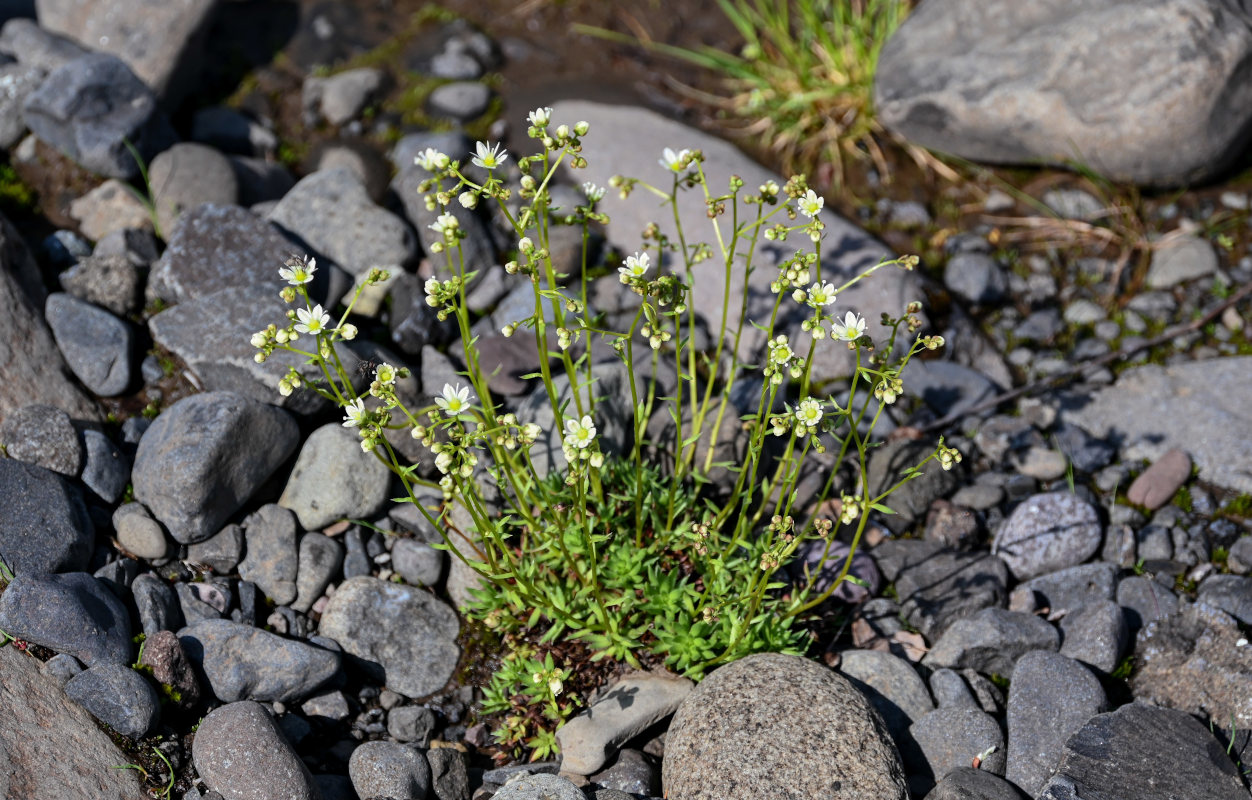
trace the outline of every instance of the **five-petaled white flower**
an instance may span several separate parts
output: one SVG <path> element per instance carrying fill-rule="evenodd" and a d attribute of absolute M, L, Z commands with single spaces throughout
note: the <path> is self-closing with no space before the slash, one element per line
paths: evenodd
<path fill-rule="evenodd" d="M 314 335 L 325 332 L 331 320 L 330 315 L 325 312 L 320 304 L 315 304 L 311 309 L 297 308 L 296 313 L 298 321 L 294 328 L 298 331 Z"/>
<path fill-rule="evenodd" d="M 415 157 L 415 164 L 428 171 L 433 172 L 439 169 L 446 167 L 449 162 L 448 156 L 429 146 Z"/>
<path fill-rule="evenodd" d="M 818 196 L 813 189 L 809 189 L 803 197 L 799 199 L 798 204 L 800 213 L 809 218 L 813 218 L 817 216 L 824 207 L 824 199 Z"/>
<path fill-rule="evenodd" d="M 428 226 L 433 231 L 441 235 L 446 239 L 451 237 L 454 231 L 459 228 L 459 221 L 453 214 L 442 214 L 437 217 L 436 222 Z"/>
<path fill-rule="evenodd" d="M 583 183 L 581 187 L 587 199 L 592 203 L 596 203 L 604 197 L 606 190 L 589 181 Z"/>
<path fill-rule="evenodd" d="M 390 386 L 394 384 L 397 377 L 397 371 L 395 367 L 387 363 L 381 363 L 375 370 L 375 378 L 382 386 Z"/>
<path fill-rule="evenodd" d="M 667 147 L 663 150 L 663 156 L 659 163 L 664 167 L 676 173 L 681 172 L 686 168 L 686 161 L 691 154 L 690 149 L 683 149 L 677 152 Z"/>
<path fill-rule="evenodd" d="M 367 415 L 362 398 L 357 398 L 348 404 L 345 408 L 345 421 L 341 424 L 345 427 L 357 427 L 365 422 Z"/>
<path fill-rule="evenodd" d="M 650 257 L 647 252 L 627 257 L 625 266 L 619 267 L 618 271 L 625 280 L 644 277 L 650 267 Z"/>
<path fill-rule="evenodd" d="M 794 352 L 787 341 L 785 335 L 779 335 L 772 340 L 769 346 L 769 358 L 771 363 L 780 367 L 786 367 L 794 357 Z"/>
<path fill-rule="evenodd" d="M 836 299 L 835 287 L 831 283 L 819 282 L 812 285 L 808 291 L 807 296 L 807 303 L 814 308 L 825 307 L 834 303 Z"/>
<path fill-rule="evenodd" d="M 316 263 L 314 258 L 309 258 L 306 263 L 303 259 L 293 261 L 290 266 L 280 267 L 279 272 L 280 276 L 290 284 L 294 286 L 302 285 L 311 282 L 316 271 Z"/>
<path fill-rule="evenodd" d="M 807 427 L 812 427 L 817 425 L 820 421 L 823 415 L 820 404 L 816 399 L 810 398 L 806 398 L 800 402 L 795 414 L 796 420 L 801 424 Z"/>
<path fill-rule="evenodd" d="M 549 123 L 553 109 L 550 107 L 540 107 L 528 113 L 528 120 L 532 126 L 540 128 L 544 127 Z"/>
<path fill-rule="evenodd" d="M 476 145 L 476 154 L 472 159 L 472 163 L 485 169 L 492 170 L 502 165 L 508 159 L 508 153 L 500 149 L 501 143 L 493 145 L 480 140 Z"/>
<path fill-rule="evenodd" d="M 434 398 L 436 405 L 449 417 L 458 418 L 469 410 L 469 388 L 460 386 L 455 387 L 446 383 L 442 391 L 442 396 Z"/>
<path fill-rule="evenodd" d="M 590 446 L 596 435 L 597 431 L 592 416 L 583 416 L 581 420 L 570 419 L 565 422 L 565 436 L 569 444 L 580 449 L 584 449 Z"/>
<path fill-rule="evenodd" d="M 837 319 L 832 322 L 832 337 L 846 341 L 855 341 L 865 334 L 866 320 L 853 312 L 848 310 L 842 322 Z"/>

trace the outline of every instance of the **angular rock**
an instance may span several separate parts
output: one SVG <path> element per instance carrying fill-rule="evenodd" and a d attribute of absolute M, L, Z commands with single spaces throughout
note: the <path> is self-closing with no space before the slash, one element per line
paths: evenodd
<path fill-rule="evenodd" d="M 41 467 L 11 459 L 0 459 L 0 496 L 7 498 L 6 512 L 0 516 L 0 556 L 16 575 L 76 571 L 87 567 L 94 539 L 94 528 L 79 490 L 59 475 Z"/>
<path fill-rule="evenodd" d="M 160 718 L 160 703 L 155 691 L 142 675 L 129 667 L 117 664 L 99 664 L 77 674 L 63 686 L 67 696 L 82 706 L 97 719 L 106 724 L 119 734 L 135 739 L 145 736 L 155 727 Z"/>
<path fill-rule="evenodd" d="M 1036 650 L 1056 651 L 1060 644 L 1058 631 L 1045 621 L 1032 615 L 996 608 L 986 608 L 951 625 L 923 659 L 923 663 L 933 668 L 973 669 L 985 674 L 997 674 L 1010 679 L 1015 671 L 1015 662 L 1026 653 Z"/>
<path fill-rule="evenodd" d="M 274 133 L 267 128 L 239 110 L 224 106 L 211 106 L 196 110 L 192 118 L 191 139 L 225 152 L 247 156 L 262 156 L 277 149 L 278 141 Z"/>
<path fill-rule="evenodd" d="M 1214 175 L 1231 162 L 1246 142 L 1246 116 L 1220 113 L 1232 103 L 1244 109 L 1243 65 L 1252 47 L 1252 35 L 1238 8 L 1196 0 L 1152 0 L 1146 3 L 1125 0 L 1021 6 L 1009 0 L 990 4 L 973 0 L 939 0 L 910 15 L 884 47 L 876 69 L 875 106 L 884 125 L 918 144 L 979 162 L 1063 164 L 1074 159 L 1111 180 L 1156 185 L 1190 184 Z"/>
<path fill-rule="evenodd" d="M 1004 735 L 996 719 L 973 705 L 937 709 L 919 718 L 909 729 L 909 733 L 924 756 L 923 769 L 910 775 L 910 785 L 916 795 L 929 791 L 937 781 L 941 781 L 951 772 L 962 767 L 967 767 L 979 756 L 983 756 L 980 769 L 999 776 L 1004 774 L 1006 761 Z"/>
<path fill-rule="evenodd" d="M 411 698 L 424 697 L 442 689 L 455 670 L 460 652 L 456 640 L 460 627 L 455 612 L 441 601 L 421 590 L 363 576 L 349 579 L 341 584 L 324 609 L 318 633 L 338 642 L 346 652 L 355 657 L 354 663 L 374 679 L 384 681 L 389 689 Z"/>
<path fill-rule="evenodd" d="M 885 524 L 894 532 L 898 534 L 908 529 L 916 520 L 924 518 L 931 504 L 935 499 L 952 493 L 960 483 L 959 472 L 944 470 L 933 463 L 923 470 L 920 476 L 899 487 L 883 502 L 896 513 L 884 517 Z M 905 439 L 898 439 L 873 450 L 869 458 L 868 477 L 871 492 L 877 497 L 899 481 L 902 473 L 907 469 L 914 467 L 933 452 L 933 444 Z"/>
<path fill-rule="evenodd" d="M 0 627 L 10 635 L 75 657 L 88 667 L 105 664 L 126 665 L 130 663 L 132 650 L 130 619 L 125 607 L 101 582 L 83 571 L 63 574 L 18 574 L 0 597 Z"/>
<path fill-rule="evenodd" d="M 292 602 L 297 594 L 296 582 L 298 566 L 297 531 L 295 516 L 286 509 L 274 504 L 267 504 L 246 518 L 243 523 L 246 536 L 246 556 L 239 565 L 240 577 L 254 584 L 277 605 L 286 605 Z"/>
<path fill-rule="evenodd" d="M 1179 604 L 1177 596 L 1166 586 L 1159 582 L 1143 576 L 1129 575 L 1118 583 L 1116 601 L 1124 610 L 1128 626 L 1132 634 L 1137 632 L 1149 622 L 1168 616 L 1178 610 Z"/>
<path fill-rule="evenodd" d="M 430 709 L 423 706 L 402 706 L 389 712 L 387 720 L 387 733 L 400 742 L 413 743 L 420 747 L 428 746 L 430 736 L 437 724 L 434 714 Z"/>
<path fill-rule="evenodd" d="M 6 21 L 0 33 L 0 53 L 11 55 L 22 65 L 36 67 L 47 73 L 91 51 L 70 40 L 51 32 L 37 23 L 35 19 L 19 17 Z"/>
<path fill-rule="evenodd" d="M 432 790 L 436 800 L 466 800 L 470 797 L 469 776 L 466 764 L 466 757 L 456 749 L 444 747 L 427 750 L 425 755 L 430 767 Z"/>
<path fill-rule="evenodd" d="M 836 673 L 803 658 L 773 654 L 755 654 L 718 669 L 696 687 L 680 707 L 668 731 L 663 766 L 663 782 L 666 796 L 675 800 L 772 795 L 782 788 L 803 797 L 826 796 L 836 784 L 842 796 L 883 800 L 902 800 L 908 796 L 899 757 L 880 719 L 857 689 Z"/>
<path fill-rule="evenodd" d="M 1031 579 L 1014 590 L 1015 595 L 1025 589 L 1033 594 L 1036 608 L 1048 608 L 1052 613 L 1063 612 L 1067 613 L 1079 611 L 1086 606 L 1114 599 L 1117 567 L 1106 562 L 1097 562 L 1060 570 Z"/>
<path fill-rule="evenodd" d="M 179 143 L 162 152 L 153 159 L 149 167 L 149 182 L 152 188 L 155 211 L 161 231 L 167 234 L 174 230 L 177 221 L 183 213 L 206 203 L 228 206 L 238 201 L 239 189 L 230 161 L 222 154 L 210 147 L 193 143 Z"/>
<path fill-rule="evenodd" d="M 937 416 L 959 415 L 994 396 L 1000 388 L 996 382 L 974 369 L 954 362 L 911 360 L 901 375 L 907 395 L 919 397 Z"/>
<path fill-rule="evenodd" d="M 197 772 L 207 786 L 229 800 L 259 799 L 265 797 L 280 797 L 286 800 L 319 800 L 320 795 L 309 771 L 282 733 L 273 717 L 257 702 L 234 702 L 213 710 L 201 722 L 192 746 L 192 758 Z M 268 794 L 258 794 L 262 786 Z"/>
<path fill-rule="evenodd" d="M 305 530 L 319 530 L 342 518 L 372 518 L 385 509 L 392 494 L 390 490 L 390 469 L 372 453 L 363 452 L 355 429 L 345 427 L 338 422 L 331 422 L 317 429 L 305 441 L 278 504 L 295 512 Z"/>
<path fill-rule="evenodd" d="M 228 392 L 208 392 L 183 398 L 161 414 L 141 440 L 133 471 L 135 498 L 144 503 L 178 543 L 189 544 L 205 540 L 219 531 L 228 517 L 241 507 L 293 450 L 299 437 L 295 421 L 280 409 Z"/>
<path fill-rule="evenodd" d="M 45 309 L 46 318 L 66 362 L 74 373 L 88 389 L 101 396 L 116 396 L 126 391 L 134 374 L 134 335 L 130 325 L 106 311 L 67 294 L 57 293 L 49 295 Z"/>
<path fill-rule="evenodd" d="M 180 709 L 189 710 L 197 707 L 201 698 L 200 686 L 190 662 L 177 636 L 171 630 L 159 630 L 146 637 L 140 660 L 141 666 L 147 667 L 154 681 L 166 688 L 168 698 Z"/>
<path fill-rule="evenodd" d="M 925 796 L 924 800 L 1030 800 L 1019 789 L 1001 778 L 980 769 L 963 766 L 952 771 L 929 793 Z"/>
<path fill-rule="evenodd" d="M 244 533 L 239 525 L 229 524 L 208 540 L 188 546 L 188 556 L 190 560 L 205 564 L 219 574 L 229 574 L 235 570 L 243 553 Z"/>
<path fill-rule="evenodd" d="M 20 109 L 25 100 L 40 84 L 46 74 L 40 67 L 18 64 L 5 64 L 0 67 L 0 148 L 8 149 L 18 143 L 27 130 Z"/>
<path fill-rule="evenodd" d="M 586 800 L 586 795 L 573 783 L 565 778 L 548 774 L 524 774 L 513 778 L 493 795 L 493 800 Z"/>
<path fill-rule="evenodd" d="M 1095 509 L 1075 495 L 1064 491 L 1032 496 L 1019 505 L 997 532 L 993 544 L 993 552 L 1000 557 L 1020 581 L 1082 563 L 1098 551 L 1102 540 L 1102 529 Z"/>
<path fill-rule="evenodd" d="M 1252 625 L 1252 577 L 1219 574 L 1209 576 L 1199 587 L 1197 602 L 1208 604 L 1230 615 L 1244 625 Z"/>
<path fill-rule="evenodd" d="M 175 631 L 183 627 L 184 620 L 175 591 L 155 574 L 146 573 L 136 577 L 130 586 L 143 631 L 149 637 L 160 631 Z"/>
<path fill-rule="evenodd" d="M 910 663 L 887 652 L 864 650 L 842 651 L 838 669 L 865 695 L 886 724 L 894 739 L 899 742 L 902 736 L 908 733 L 909 726 L 934 710 L 935 706 L 924 682 Z"/>
<path fill-rule="evenodd" d="M 1107 699 L 1096 676 L 1074 660 L 1053 652 L 1037 651 L 1023 655 L 1017 662 L 1009 692 L 1007 714 L 1008 745 L 1006 778 L 1036 797 L 1056 768 L 1067 739 L 1094 715 L 1106 710 Z"/>
<path fill-rule="evenodd" d="M 1060 619 L 1062 641 L 1060 654 L 1080 662 L 1100 674 L 1109 674 L 1117 667 L 1130 642 L 1130 633 L 1122 607 L 1111 601 L 1100 601 L 1086 606 Z"/>
<path fill-rule="evenodd" d="M 121 497 L 130 481 L 131 469 L 130 459 L 104 434 L 92 429 L 87 429 L 81 432 L 86 454 L 85 462 L 80 478 L 85 486 L 108 504 L 113 504 Z"/>
<path fill-rule="evenodd" d="M 651 797 L 660 793 L 660 782 L 659 769 L 651 764 L 645 754 L 637 750 L 627 749 L 621 751 L 611 765 L 589 777 L 591 783 L 606 789 L 614 789 L 628 793 L 627 797 L 638 795 Z"/>
<path fill-rule="evenodd" d="M 1189 235 L 1162 242 L 1160 248 L 1153 248 L 1145 285 L 1150 289 L 1168 289 L 1178 284 L 1214 273 L 1218 268 L 1218 257 L 1212 245 L 1205 238 Z"/>
<path fill-rule="evenodd" d="M 1002 561 L 986 553 L 964 553 L 944 547 L 938 543 L 913 540 L 888 540 L 875 549 L 872 554 L 888 580 L 894 580 L 905 618 L 931 641 L 938 640 L 954 622 L 986 608 L 1002 606 L 1005 600 L 1008 572 Z"/>
<path fill-rule="evenodd" d="M 119 59 L 110 55 L 94 53 L 70 62 L 52 72 L 38 89 L 27 97 L 22 107 L 27 125 L 35 135 L 87 169 L 105 176 L 129 180 L 138 176 L 140 167 L 128 148 L 128 143 L 147 161 L 174 141 L 175 135 L 150 89 Z"/>
<path fill-rule="evenodd" d="M 203 621 L 178 631 L 178 637 L 189 659 L 204 676 L 207 686 L 220 701 L 228 703 L 244 700 L 290 703 L 309 696 L 340 672 L 340 657 L 337 653 L 300 641 L 285 638 L 257 628 L 222 619 Z"/>
<path fill-rule="evenodd" d="M 5 445 L 7 457 L 47 469 L 69 478 L 77 478 L 82 470 L 85 455 L 83 446 L 68 414 L 52 406 L 36 404 L 20 408 L 7 416 L 0 425 L 0 439 Z"/>
<path fill-rule="evenodd" d="M 387 797 L 397 800 L 425 800 L 431 787 L 431 772 L 429 764 L 421 752 L 396 742 L 372 741 L 361 744 L 353 750 L 348 766 L 350 778 L 357 795 L 364 798 Z"/>
<path fill-rule="evenodd" d="M 136 229 L 150 229 L 153 225 L 152 216 L 131 187 L 119 180 L 111 178 L 70 203 L 69 216 L 78 222 L 83 235 L 98 242 L 116 231 Z"/>
<path fill-rule="evenodd" d="M 557 731 L 557 739 L 561 746 L 563 772 L 589 776 L 603 767 L 623 744 L 675 712 L 692 690 L 694 684 L 689 680 L 668 675 L 643 673 L 626 677 L 619 681 L 600 699 Z"/>
<path fill-rule="evenodd" d="M 306 614 L 322 595 L 330 583 L 340 572 L 344 554 L 344 547 L 336 540 L 319 533 L 306 533 L 300 538 L 297 579 L 297 597 L 290 605 L 295 610 Z"/>
<path fill-rule="evenodd" d="M 287 168 L 279 163 L 271 162 L 261 158 L 254 158 L 232 155 L 229 159 L 239 187 L 239 203 L 252 209 L 263 203 L 276 203 L 294 186 L 296 181 Z M 261 213 L 259 207 L 256 213 Z"/>
<path fill-rule="evenodd" d="M 137 266 L 124 255 L 98 257 L 94 255 L 80 261 L 73 267 L 57 276 L 61 285 L 69 295 L 105 309 L 118 316 L 126 316 L 140 310 L 141 280 Z"/>

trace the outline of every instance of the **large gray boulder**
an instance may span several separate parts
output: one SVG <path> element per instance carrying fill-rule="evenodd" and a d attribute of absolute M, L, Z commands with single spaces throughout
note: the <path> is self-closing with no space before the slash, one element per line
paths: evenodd
<path fill-rule="evenodd" d="M 926 0 L 886 43 L 878 62 L 874 99 L 880 119 L 888 128 L 925 147 L 977 161 L 996 163 L 1062 163 L 1075 160 L 1114 180 L 1160 186 L 1193 183 L 1216 175 L 1241 154 L 1247 141 L 1252 102 L 1247 63 L 1252 51 L 1252 14 L 1240 0 L 1055 0 L 1043 3 L 1014 0 Z"/>

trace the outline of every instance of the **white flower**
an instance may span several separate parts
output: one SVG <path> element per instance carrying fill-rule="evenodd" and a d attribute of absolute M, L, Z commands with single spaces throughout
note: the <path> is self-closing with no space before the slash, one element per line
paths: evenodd
<path fill-rule="evenodd" d="M 627 257 L 624 267 L 619 267 L 618 271 L 622 277 L 623 283 L 635 278 L 642 278 L 647 272 L 650 267 L 650 257 L 647 252 Z"/>
<path fill-rule="evenodd" d="M 816 399 L 810 398 L 806 398 L 800 402 L 795 414 L 797 421 L 801 424 L 807 427 L 812 427 L 817 425 L 820 421 L 823 415 L 820 404 Z"/>
<path fill-rule="evenodd" d="M 817 216 L 824 207 L 824 199 L 820 197 L 810 188 L 806 193 L 798 202 L 800 213 L 809 218 L 813 218 Z"/>
<path fill-rule="evenodd" d="M 577 448 L 584 449 L 590 446 L 596 436 L 597 430 L 591 416 L 583 416 L 581 420 L 570 419 L 565 422 L 565 435 L 568 442 Z"/>
<path fill-rule="evenodd" d="M 316 263 L 314 258 L 308 258 L 307 263 L 302 260 L 294 261 L 291 266 L 286 266 L 279 269 L 280 276 L 290 284 L 294 286 L 302 285 L 311 282 L 316 271 Z"/>
<path fill-rule="evenodd" d="M 458 418 L 469 410 L 469 388 L 460 386 L 455 387 L 446 383 L 442 391 L 442 396 L 434 398 L 436 405 L 449 417 Z"/>
<path fill-rule="evenodd" d="M 311 309 L 298 308 L 296 312 L 298 323 L 294 326 L 297 331 L 314 335 L 325 332 L 326 328 L 330 323 L 330 317 L 319 304 L 315 304 Z"/>
<path fill-rule="evenodd" d="M 454 231 L 459 228 L 459 222 L 455 216 L 451 214 L 442 214 L 437 217 L 437 221 L 427 227 L 433 231 L 441 235 L 446 239 L 451 238 Z"/>
<path fill-rule="evenodd" d="M 382 386 L 393 386 L 398 375 L 395 367 L 387 363 L 381 363 L 375 370 L 375 378 Z"/>
<path fill-rule="evenodd" d="M 581 187 L 587 199 L 592 203 L 597 202 L 603 198 L 606 190 L 589 181 L 583 183 Z"/>
<path fill-rule="evenodd" d="M 364 407 L 364 402 L 362 398 L 357 398 L 348 404 L 345 408 L 345 421 L 341 424 L 345 427 L 356 427 L 363 424 L 366 420 L 367 413 Z"/>
<path fill-rule="evenodd" d="M 668 147 L 664 149 L 662 158 L 659 162 L 662 166 L 676 173 L 681 172 L 686 168 L 685 162 L 691 154 L 690 149 L 683 149 L 677 152 Z"/>
<path fill-rule="evenodd" d="M 458 201 L 461 205 L 463 207 L 471 210 L 476 208 L 478 204 L 478 197 L 474 192 L 468 191 L 463 191 L 458 196 Z"/>
<path fill-rule="evenodd" d="M 415 158 L 415 164 L 430 172 L 445 168 L 449 163 L 448 157 L 434 148 L 428 147 L 417 156 Z"/>
<path fill-rule="evenodd" d="M 769 359 L 772 364 L 781 367 L 785 367 L 794 357 L 794 352 L 787 341 L 785 336 L 779 335 L 772 340 L 769 346 Z"/>
<path fill-rule="evenodd" d="M 849 310 L 842 321 L 836 320 L 832 322 L 832 337 L 846 341 L 854 341 L 860 338 L 864 334 L 866 327 L 866 320 Z"/>
<path fill-rule="evenodd" d="M 501 144 L 491 145 L 487 142 L 479 141 L 476 145 L 476 154 L 472 159 L 472 163 L 485 169 L 492 170 L 502 165 L 508 158 L 507 152 L 501 150 Z"/>
<path fill-rule="evenodd" d="M 543 128 L 549 123 L 553 109 L 550 107 L 540 107 L 528 113 L 528 119 L 531 125 L 538 128 Z"/>
<path fill-rule="evenodd" d="M 346 323 L 338 329 L 338 331 L 341 337 L 346 340 L 351 340 L 355 339 L 359 332 L 357 327 L 350 323 Z"/>
<path fill-rule="evenodd" d="M 814 308 L 825 307 L 834 303 L 836 299 L 835 287 L 829 283 L 814 283 L 807 292 L 807 301 L 810 306 Z"/>

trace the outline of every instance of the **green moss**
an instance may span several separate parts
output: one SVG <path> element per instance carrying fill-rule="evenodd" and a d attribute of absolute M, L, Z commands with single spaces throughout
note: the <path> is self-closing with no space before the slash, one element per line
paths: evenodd
<path fill-rule="evenodd" d="M 1246 493 L 1242 493 L 1223 504 L 1220 509 L 1216 512 L 1216 516 L 1225 517 L 1247 518 L 1252 516 L 1252 494 Z"/>
<path fill-rule="evenodd" d="M 1128 680 L 1133 671 L 1134 663 L 1134 657 L 1128 655 L 1120 662 L 1110 674 L 1111 677 L 1118 680 Z"/>
<path fill-rule="evenodd" d="M 1193 502 L 1191 494 L 1187 486 L 1182 486 L 1176 492 L 1172 500 L 1173 505 L 1185 512 L 1189 512 L 1193 511 Z"/>
<path fill-rule="evenodd" d="M 37 196 L 34 190 L 25 184 L 10 164 L 0 164 L 0 208 L 7 212 L 32 213 L 37 209 Z"/>

